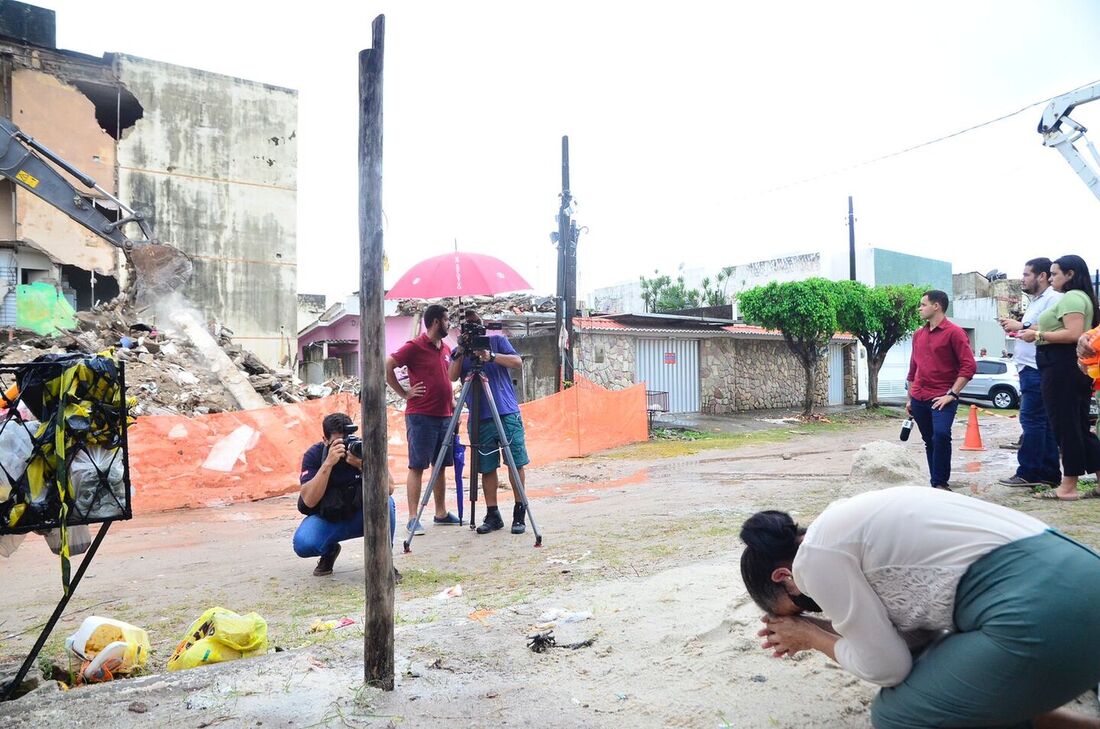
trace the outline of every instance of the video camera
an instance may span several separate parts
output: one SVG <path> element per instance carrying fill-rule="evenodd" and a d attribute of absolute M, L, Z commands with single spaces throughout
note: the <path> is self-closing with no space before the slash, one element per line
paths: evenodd
<path fill-rule="evenodd" d="M 480 350 L 490 350 L 491 348 L 487 330 L 492 329 L 500 330 L 504 327 L 498 322 L 483 323 L 474 309 L 468 309 L 465 313 L 464 318 L 460 325 L 460 333 L 458 339 L 458 343 L 467 354 Z"/>
<path fill-rule="evenodd" d="M 345 434 L 342 440 L 346 450 L 346 453 L 362 460 L 364 451 L 363 439 L 353 434 L 358 430 L 358 426 L 353 424 L 348 424 L 344 426 Z"/>

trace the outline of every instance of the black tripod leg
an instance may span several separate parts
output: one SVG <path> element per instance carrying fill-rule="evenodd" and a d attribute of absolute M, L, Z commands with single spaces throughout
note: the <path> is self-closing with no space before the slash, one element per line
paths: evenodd
<path fill-rule="evenodd" d="M 515 486 L 520 503 L 524 506 L 526 514 L 530 521 L 532 530 L 535 536 L 535 547 L 542 547 L 542 536 L 537 526 L 534 516 L 531 511 L 524 486 L 510 448 L 510 442 L 506 441 L 501 419 L 487 380 L 483 379 L 481 384 L 488 402 L 501 445 L 505 460 L 508 466 L 510 479 Z"/>
<path fill-rule="evenodd" d="M 13 680 L 4 690 L 3 695 L 0 699 L 5 701 L 13 698 L 15 692 L 21 684 L 64 611 L 106 534 L 111 522 L 104 522 L 99 529 L 75 574 L 70 582 L 67 593 L 61 599 L 45 625 L 37 640 Z"/>
<path fill-rule="evenodd" d="M 469 422 L 470 444 L 470 474 L 469 485 L 470 515 L 469 528 L 475 531 L 477 527 L 476 516 L 476 507 L 480 468 L 480 388 L 473 387 L 469 407 L 470 418 Z M 477 380 L 477 371 L 471 373 L 471 388 Z"/>
<path fill-rule="evenodd" d="M 415 525 L 419 523 L 427 503 L 434 492 L 434 486 L 443 473 L 442 466 L 445 459 L 447 450 L 453 447 L 453 440 L 459 418 L 461 414 L 461 405 L 471 386 L 471 381 L 469 377 L 464 384 L 459 399 L 460 406 L 456 408 L 449 423 L 441 446 L 434 461 L 432 469 L 432 475 L 427 486 L 422 486 L 422 492 L 417 512 L 411 523 L 411 528 L 407 528 L 407 536 L 403 543 L 403 549 L 405 553 L 411 553 L 411 544 L 415 534 Z"/>

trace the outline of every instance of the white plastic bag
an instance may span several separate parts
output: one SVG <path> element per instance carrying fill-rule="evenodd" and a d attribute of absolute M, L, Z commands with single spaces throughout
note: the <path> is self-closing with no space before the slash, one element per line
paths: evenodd
<path fill-rule="evenodd" d="M 25 471 L 33 449 L 31 434 L 37 431 L 40 424 L 36 421 L 27 421 L 24 425 L 14 420 L 4 422 L 0 435 L 0 465 L 4 466 L 0 474 L 0 502 L 8 499 L 13 485 L 8 478 L 9 473 L 13 479 L 19 479 Z"/>
<path fill-rule="evenodd" d="M 125 492 L 123 460 L 121 451 L 117 449 L 107 449 L 97 446 L 89 446 L 73 457 L 69 467 L 69 477 L 75 496 L 75 512 L 86 517 L 100 519 L 121 516 L 126 496 Z M 101 473 L 105 477 L 111 493 L 102 493 Z"/>
<path fill-rule="evenodd" d="M 68 527 L 69 555 L 74 556 L 84 553 L 90 547 L 91 539 L 90 531 L 87 525 L 77 525 Z M 55 555 L 59 555 L 61 551 L 61 537 L 59 528 L 36 532 L 44 537 L 50 549 Z"/>
<path fill-rule="evenodd" d="M 8 535 L 0 536 L 0 557 L 6 558 L 16 551 L 25 538 L 26 534 L 12 534 Z"/>

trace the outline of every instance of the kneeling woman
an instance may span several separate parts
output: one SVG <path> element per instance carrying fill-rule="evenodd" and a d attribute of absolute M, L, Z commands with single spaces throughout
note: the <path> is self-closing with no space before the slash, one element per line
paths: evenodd
<path fill-rule="evenodd" d="M 740 535 L 746 546 L 741 558 L 742 575 L 751 598 L 765 611 L 764 646 L 780 656 L 816 648 L 857 677 L 884 687 L 872 707 L 872 724 L 878 729 L 921 727 L 1100 727 L 1100 723 L 1058 709 L 1100 682 L 1100 624 L 1095 613 L 1100 601 L 1100 555 L 1022 513 L 963 495 L 921 487 L 900 487 L 870 492 L 831 504 L 806 530 L 781 511 L 760 511 L 745 522 Z M 915 659 L 909 646 L 913 634 L 950 631 Z M 832 621 L 830 630 L 800 615 L 804 612 L 824 612 Z"/>

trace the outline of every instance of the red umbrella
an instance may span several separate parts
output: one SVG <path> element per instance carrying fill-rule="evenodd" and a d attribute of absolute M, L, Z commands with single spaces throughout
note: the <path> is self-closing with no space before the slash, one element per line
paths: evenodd
<path fill-rule="evenodd" d="M 530 289 L 531 285 L 519 274 L 504 262 L 492 256 L 457 251 L 427 259 L 416 264 L 397 281 L 386 294 L 386 299 L 413 298 L 424 299 L 495 294 Z"/>

